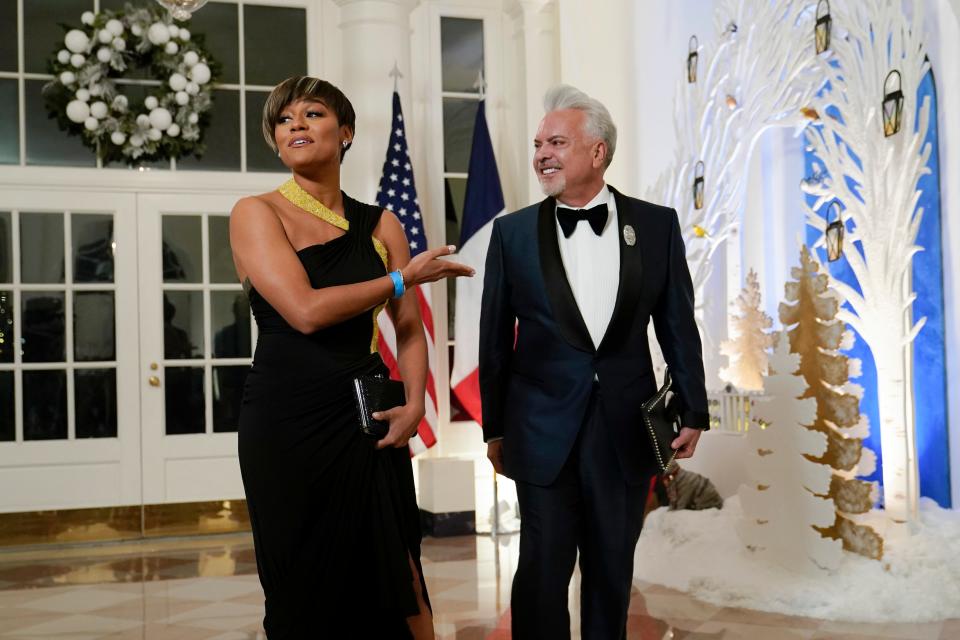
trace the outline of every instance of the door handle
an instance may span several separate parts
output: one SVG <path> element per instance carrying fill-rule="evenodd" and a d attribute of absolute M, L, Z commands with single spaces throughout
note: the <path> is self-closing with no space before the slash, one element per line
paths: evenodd
<path fill-rule="evenodd" d="M 153 375 L 148 378 L 148 382 L 151 386 L 155 387 L 159 387 L 161 384 L 159 377 L 155 375 Z"/>

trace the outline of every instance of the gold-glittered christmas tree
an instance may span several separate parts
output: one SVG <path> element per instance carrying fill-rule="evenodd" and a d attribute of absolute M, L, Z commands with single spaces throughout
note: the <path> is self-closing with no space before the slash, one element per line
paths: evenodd
<path fill-rule="evenodd" d="M 807 456 L 811 461 L 827 465 L 833 470 L 828 495 L 836 504 L 836 517 L 832 526 L 816 528 L 824 537 L 842 540 L 844 549 L 870 558 L 879 559 L 883 553 L 883 540 L 875 530 L 857 522 L 858 516 L 869 511 L 876 500 L 877 488 L 875 484 L 857 478 L 872 474 L 876 465 L 875 453 L 863 447 L 863 440 L 870 433 L 868 419 L 858 411 L 863 389 L 849 380 L 860 376 L 860 362 L 840 353 L 853 345 L 854 336 L 836 316 L 840 305 L 838 296 L 829 288 L 829 278 L 804 245 L 800 254 L 800 266 L 792 269 L 792 281 L 785 285 L 786 301 L 779 305 L 779 317 L 788 334 L 791 353 L 800 355 L 799 373 L 808 386 L 802 397 L 816 399 L 816 418 L 806 427 L 827 436 L 827 448 L 820 456 Z"/>
<path fill-rule="evenodd" d="M 720 353 L 728 357 L 729 365 L 719 370 L 719 377 L 742 391 L 763 391 L 763 377 L 768 371 L 768 351 L 774 344 L 774 335 L 768 332 L 772 325 L 772 319 L 760 309 L 761 296 L 757 273 L 751 268 L 746 277 L 746 284 L 735 302 L 740 314 L 733 317 L 731 324 L 731 339 L 720 344 Z"/>

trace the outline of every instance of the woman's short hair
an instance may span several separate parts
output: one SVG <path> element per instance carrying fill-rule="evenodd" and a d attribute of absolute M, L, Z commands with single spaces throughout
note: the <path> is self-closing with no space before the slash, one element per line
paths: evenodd
<path fill-rule="evenodd" d="M 293 76 L 283 81 L 274 88 L 265 101 L 262 117 L 262 133 L 267 144 L 274 152 L 278 151 L 274 131 L 283 110 L 292 103 L 302 100 L 311 100 L 321 102 L 327 106 L 336 117 L 339 125 L 348 127 L 354 133 L 356 116 L 352 104 L 340 89 L 325 80 L 308 76 Z M 341 148 L 340 155 L 341 163 L 347 150 L 352 144 L 352 142 Z"/>
<path fill-rule="evenodd" d="M 605 167 L 609 167 L 615 153 L 617 137 L 617 130 L 608 110 L 601 102 L 578 89 L 569 85 L 557 85 L 548 90 L 544 98 L 544 107 L 546 112 L 568 109 L 576 109 L 584 112 L 586 117 L 585 126 L 587 133 L 605 142 L 607 149 L 605 161 Z"/>

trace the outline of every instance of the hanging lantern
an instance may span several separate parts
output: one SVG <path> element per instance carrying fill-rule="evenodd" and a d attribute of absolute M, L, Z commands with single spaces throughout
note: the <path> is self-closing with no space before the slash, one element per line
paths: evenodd
<path fill-rule="evenodd" d="M 885 136 L 889 137 L 898 133 L 901 127 L 901 122 L 904 99 L 901 88 L 901 77 L 899 71 L 893 69 L 887 76 L 884 83 L 884 97 L 882 105 L 883 113 L 883 127 Z"/>
<path fill-rule="evenodd" d="M 834 200 L 829 206 L 827 214 L 827 224 L 825 232 L 828 261 L 833 262 L 839 260 L 843 251 L 844 224 L 842 218 L 842 212 L 838 201 Z M 834 213 L 834 221 L 830 221 L 831 213 Z"/>
<path fill-rule="evenodd" d="M 698 53 L 698 39 L 694 34 L 689 41 L 688 48 L 687 71 L 687 75 L 688 83 L 695 83 L 697 79 Z"/>
<path fill-rule="evenodd" d="M 831 33 L 832 25 L 832 18 L 830 14 L 830 6 L 828 0 L 820 0 L 817 6 L 816 14 L 815 37 L 816 50 L 817 54 L 821 54 L 830 48 Z"/>
<path fill-rule="evenodd" d="M 208 0 L 156 0 L 160 5 L 167 9 L 175 20 L 182 21 L 190 19 L 192 13 L 206 4 Z"/>
<path fill-rule="evenodd" d="M 693 197 L 695 209 L 702 209 L 704 202 L 704 164 L 702 161 L 698 161 L 695 167 L 695 171 L 693 187 Z"/>

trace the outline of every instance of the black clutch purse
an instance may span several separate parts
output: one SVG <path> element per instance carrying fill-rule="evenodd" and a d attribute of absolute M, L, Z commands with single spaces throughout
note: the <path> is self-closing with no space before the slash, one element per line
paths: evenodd
<path fill-rule="evenodd" d="M 374 439 L 379 440 L 385 437 L 389 429 L 389 422 L 374 419 L 371 413 L 387 410 L 405 404 L 405 395 L 403 383 L 382 376 L 362 375 L 353 379 L 355 401 L 357 409 L 360 429 L 363 434 Z"/>
<path fill-rule="evenodd" d="M 664 383 L 654 396 L 647 400 L 641 407 L 641 413 L 657 463 L 661 473 L 666 473 L 673 462 L 677 451 L 671 448 L 671 443 L 679 436 L 680 424 L 679 411 L 677 397 L 671 390 L 671 378 L 668 369 L 664 375 Z"/>

